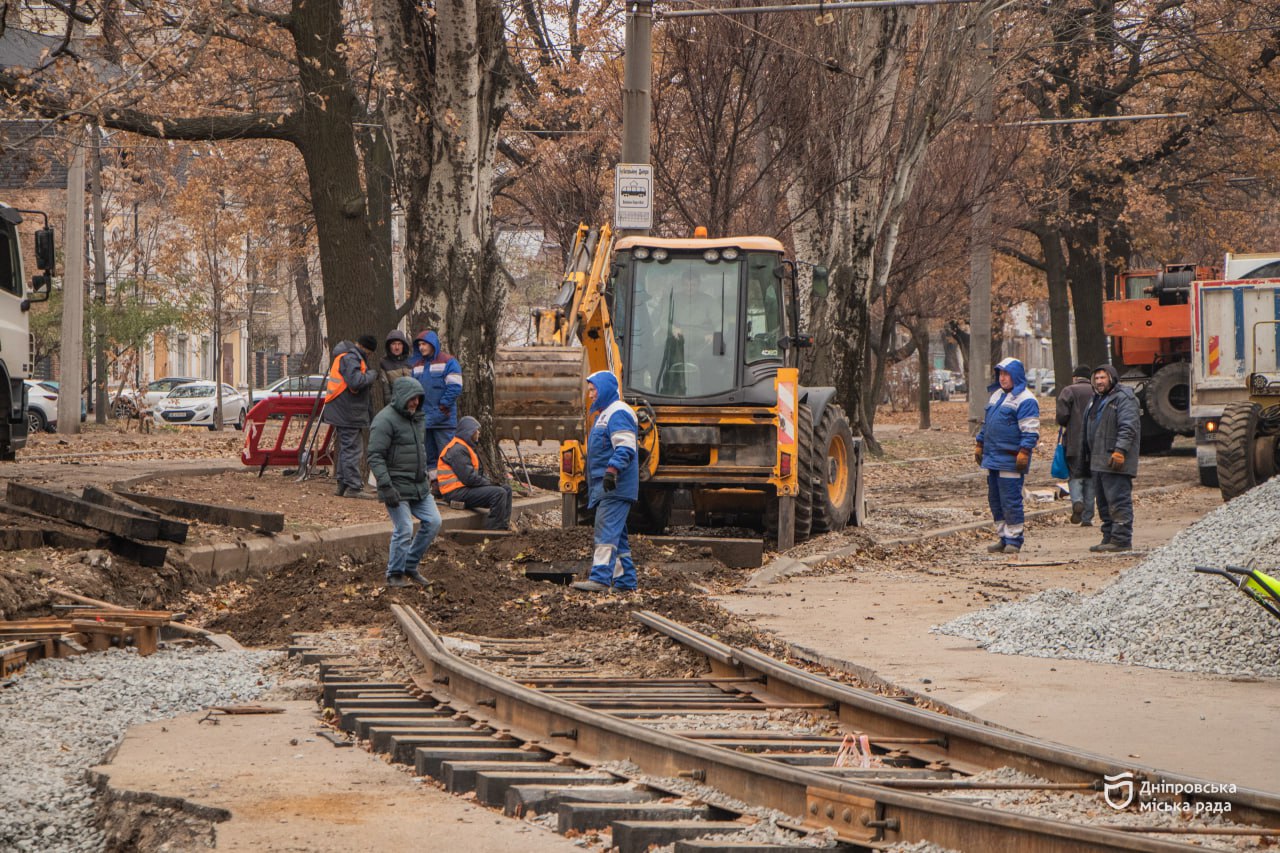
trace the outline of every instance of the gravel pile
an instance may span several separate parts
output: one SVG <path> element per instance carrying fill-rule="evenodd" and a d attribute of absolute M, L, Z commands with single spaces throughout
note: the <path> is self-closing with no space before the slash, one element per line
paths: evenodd
<path fill-rule="evenodd" d="M 3 769 L 0 773 L 0 851 L 100 851 L 105 841 L 94 824 L 95 812 L 91 791 L 83 779 L 84 770 L 100 762 L 131 725 L 199 710 L 207 706 L 253 700 L 266 689 L 262 667 L 279 654 L 268 652 L 232 652 L 180 649 L 140 657 L 131 650 L 119 650 L 37 662 L 0 693 L 0 743 L 4 744 Z"/>
<path fill-rule="evenodd" d="M 1087 597 L 1065 590 L 1050 590 L 1023 600 L 968 614 L 932 630 L 974 640 L 991 652 L 1128 664 L 1182 671 L 1275 678 L 1280 677 L 1280 623 L 1220 578 L 1193 573 L 1195 567 L 1247 566 L 1272 574 L 1280 563 L 1280 480 L 1269 481 L 1206 516 L 1095 594 Z"/>

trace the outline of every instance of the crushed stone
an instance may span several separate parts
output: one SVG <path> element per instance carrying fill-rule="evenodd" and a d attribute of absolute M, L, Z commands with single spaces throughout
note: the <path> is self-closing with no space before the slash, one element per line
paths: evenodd
<path fill-rule="evenodd" d="M 1235 676 L 1280 678 L 1280 622 L 1219 577 L 1194 573 L 1194 567 L 1244 566 L 1272 573 L 1280 559 L 1280 478 L 1268 481 L 1202 518 L 1094 595 L 1085 596 L 1063 589 L 1048 590 L 1023 600 L 969 613 L 932 630 L 968 639 L 995 653 L 1137 665 L 1154 668 Z"/>

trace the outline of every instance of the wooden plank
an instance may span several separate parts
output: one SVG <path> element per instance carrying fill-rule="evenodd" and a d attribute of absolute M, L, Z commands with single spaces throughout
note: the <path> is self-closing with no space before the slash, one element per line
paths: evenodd
<path fill-rule="evenodd" d="M 205 503 L 153 495 L 120 491 L 123 496 L 132 501 L 147 505 L 167 514 L 225 526 L 249 529 L 258 529 L 268 532 L 281 532 L 284 528 L 284 515 L 279 513 Z"/>
<path fill-rule="evenodd" d="M 227 634 L 217 633 L 178 622 L 171 622 L 165 627 L 183 633 L 203 637 L 224 650 L 231 651 L 242 651 L 244 647 Z M 83 604 L 109 611 L 125 610 L 125 608 L 101 600 L 95 599 L 69 592 L 53 589 L 49 593 Z"/>
<path fill-rule="evenodd" d="M 79 525 L 133 539 L 154 540 L 159 536 L 158 522 L 104 507 L 96 506 L 69 494 L 36 487 L 17 482 L 9 482 L 6 495 L 9 502 L 47 515 L 66 520 Z"/>
<path fill-rule="evenodd" d="M 119 495 L 94 486 L 84 487 L 82 495 L 83 500 L 96 505 L 103 506 L 157 521 L 159 528 L 159 538 L 176 543 L 184 543 L 187 538 L 189 527 L 187 523 L 174 519 L 167 518 L 151 509 Z"/>

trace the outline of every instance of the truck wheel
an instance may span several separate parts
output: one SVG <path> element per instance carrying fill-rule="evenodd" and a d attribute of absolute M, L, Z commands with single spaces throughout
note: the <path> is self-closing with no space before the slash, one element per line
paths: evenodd
<path fill-rule="evenodd" d="M 858 488 L 858 455 L 847 417 L 840 406 L 829 403 L 814 431 L 814 440 L 817 469 L 813 478 L 813 516 L 812 529 L 815 534 L 844 529 L 854 511 Z"/>
<path fill-rule="evenodd" d="M 1259 442 L 1258 437 L 1261 408 L 1257 404 L 1250 402 L 1234 402 L 1226 405 L 1219 423 L 1217 455 L 1217 471 L 1219 486 L 1224 501 L 1228 501 L 1246 492 L 1274 473 L 1274 440 Z M 1258 467 L 1258 455 L 1258 445 L 1266 445 L 1270 450 L 1270 463 L 1264 477 Z"/>
<path fill-rule="evenodd" d="M 794 541 L 798 543 L 810 537 L 814 513 L 814 499 L 812 481 L 817 475 L 819 465 L 814 448 L 814 433 L 811 409 L 802 403 L 798 408 L 797 427 L 798 457 L 796 461 L 799 488 L 795 500 Z M 764 516 L 765 537 L 776 542 L 779 522 L 779 498 L 775 495 L 767 495 Z"/>
<path fill-rule="evenodd" d="M 1186 361 L 1163 366 L 1144 387 L 1144 404 L 1152 419 L 1166 430 L 1184 436 L 1194 435 L 1195 424 L 1190 415 L 1190 364 Z"/>

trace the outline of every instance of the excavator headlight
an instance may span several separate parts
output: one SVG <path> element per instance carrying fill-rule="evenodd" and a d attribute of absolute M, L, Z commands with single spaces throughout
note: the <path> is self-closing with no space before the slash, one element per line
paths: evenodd
<path fill-rule="evenodd" d="M 721 251 L 721 257 L 723 260 L 730 261 L 736 260 L 739 256 L 739 251 L 735 248 L 727 248 Z"/>
<path fill-rule="evenodd" d="M 704 252 L 702 256 L 704 260 L 710 263 L 715 263 L 719 261 L 721 256 L 719 251 L 715 249 L 709 249 Z"/>
<path fill-rule="evenodd" d="M 633 252 L 633 257 L 638 260 L 645 260 L 649 258 L 650 254 L 650 250 L 643 247 L 637 247 Z"/>
<path fill-rule="evenodd" d="M 780 476 L 784 478 L 789 477 L 791 473 L 792 463 L 792 458 L 791 454 L 785 452 L 781 454 L 780 463 Z"/>
<path fill-rule="evenodd" d="M 561 452 L 561 473 L 568 475 L 574 475 L 574 453 L 572 449 L 568 449 Z"/>
<path fill-rule="evenodd" d="M 655 249 L 652 253 L 653 260 L 661 262 L 667 260 L 669 256 L 669 252 L 665 249 Z"/>

